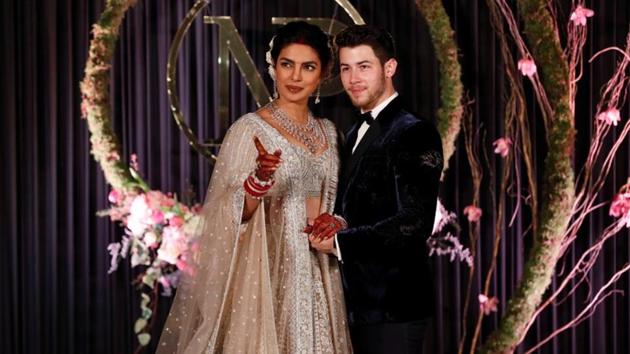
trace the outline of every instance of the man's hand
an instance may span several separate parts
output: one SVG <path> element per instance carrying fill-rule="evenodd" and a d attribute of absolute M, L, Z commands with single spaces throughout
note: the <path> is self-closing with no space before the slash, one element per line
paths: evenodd
<path fill-rule="evenodd" d="M 313 224 L 306 227 L 303 231 L 309 235 L 309 240 L 312 236 L 317 241 L 327 240 L 330 239 L 336 234 L 347 227 L 344 220 L 340 218 L 327 213 L 323 213 L 315 219 Z"/>
<path fill-rule="evenodd" d="M 336 251 L 334 247 L 334 238 L 320 239 L 316 239 L 314 236 L 310 235 L 309 238 L 310 243 L 311 247 L 312 247 L 318 251 L 323 253 L 334 254 L 336 255 Z"/>

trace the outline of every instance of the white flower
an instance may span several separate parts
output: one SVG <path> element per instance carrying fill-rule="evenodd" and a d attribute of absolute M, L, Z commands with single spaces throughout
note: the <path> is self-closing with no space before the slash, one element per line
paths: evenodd
<path fill-rule="evenodd" d="M 270 76 L 274 81 L 276 80 L 275 71 L 273 60 L 271 52 L 273 48 L 275 37 L 275 36 L 270 40 L 269 45 L 269 49 L 266 53 L 266 61 L 268 64 L 268 72 Z"/>

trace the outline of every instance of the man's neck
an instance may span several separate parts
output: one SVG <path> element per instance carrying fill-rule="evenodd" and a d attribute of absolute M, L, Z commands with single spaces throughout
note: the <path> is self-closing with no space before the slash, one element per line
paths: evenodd
<path fill-rule="evenodd" d="M 370 109 L 361 108 L 361 113 L 364 113 L 368 111 L 371 111 L 374 118 L 376 118 L 381 111 L 398 95 L 397 91 L 393 90 L 391 90 L 388 95 L 383 95 L 377 104 L 376 104 Z"/>

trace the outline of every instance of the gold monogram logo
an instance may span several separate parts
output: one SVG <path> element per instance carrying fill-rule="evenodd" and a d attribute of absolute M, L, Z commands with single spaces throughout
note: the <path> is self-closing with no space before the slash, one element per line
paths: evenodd
<path fill-rule="evenodd" d="M 219 53 L 216 62 L 219 66 L 218 71 L 220 132 L 225 133 L 229 126 L 229 71 L 232 56 L 253 97 L 259 107 L 270 102 L 272 98 L 245 45 L 231 17 L 227 16 L 204 16 L 204 23 L 219 26 Z M 176 65 L 177 55 L 183 39 L 192 22 L 200 12 L 208 3 L 204 0 L 199 0 L 191 9 L 178 29 L 170 49 L 167 67 L 167 90 L 171 104 L 171 108 L 175 121 L 186 137 L 193 148 L 212 162 L 215 158 L 210 149 L 218 144 L 214 141 L 200 143 L 197 137 L 184 121 L 176 93 Z M 281 25 L 292 21 L 301 20 L 314 24 L 331 35 L 335 35 L 348 26 L 334 19 L 329 18 L 273 17 L 271 20 L 273 25 Z M 338 76 L 325 81 L 321 89 L 321 96 L 330 96 L 343 92 Z M 365 24 L 358 12 L 348 0 L 334 0 L 337 4 L 343 8 L 355 24 Z"/>

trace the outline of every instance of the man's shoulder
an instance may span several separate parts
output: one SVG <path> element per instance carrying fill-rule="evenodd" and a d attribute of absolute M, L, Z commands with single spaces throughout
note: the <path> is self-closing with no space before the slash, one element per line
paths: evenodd
<path fill-rule="evenodd" d="M 407 150 L 423 150 L 428 149 L 441 150 L 441 138 L 437 129 L 431 121 L 417 114 L 401 109 L 393 121 L 392 127 L 390 129 L 390 142 L 402 149 Z"/>
<path fill-rule="evenodd" d="M 396 115 L 393 121 L 392 128 L 396 129 L 398 134 L 409 134 L 409 130 L 413 131 L 422 130 L 428 133 L 433 133 L 437 134 L 437 130 L 435 126 L 432 121 L 418 114 L 408 110 L 401 108 Z"/>

